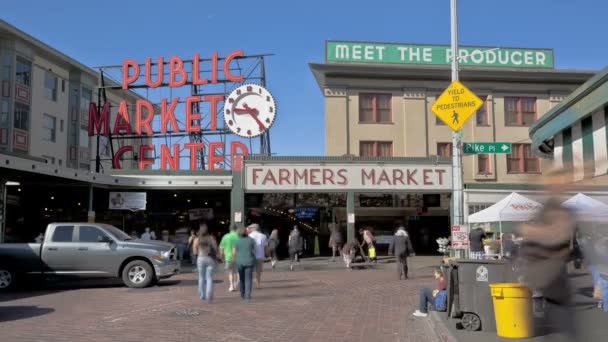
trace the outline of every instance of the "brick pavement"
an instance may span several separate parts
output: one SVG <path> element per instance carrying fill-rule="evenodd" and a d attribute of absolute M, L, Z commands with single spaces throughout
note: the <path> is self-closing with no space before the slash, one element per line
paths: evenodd
<path fill-rule="evenodd" d="M 433 284 L 428 267 L 437 264 L 438 258 L 415 257 L 411 264 L 413 279 L 406 281 L 397 281 L 393 264 L 379 264 L 373 268 L 348 271 L 324 259 L 304 260 L 305 269 L 289 272 L 284 261 L 277 270 L 266 269 L 263 276 L 263 290 L 254 290 L 251 304 L 242 303 L 237 292 L 229 293 L 222 272 L 216 275 L 215 302 L 210 305 L 197 299 L 195 273 L 185 273 L 151 288 L 138 290 L 125 288 L 115 281 L 87 281 L 76 284 L 66 283 L 48 285 L 43 289 L 0 294 L 0 341 L 282 341 L 439 341 L 428 319 L 414 319 L 411 314 L 417 304 L 419 287 Z"/>

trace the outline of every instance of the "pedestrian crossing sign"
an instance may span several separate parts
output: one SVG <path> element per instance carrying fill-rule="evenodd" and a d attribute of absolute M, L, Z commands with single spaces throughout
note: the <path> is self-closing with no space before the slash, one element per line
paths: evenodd
<path fill-rule="evenodd" d="M 443 92 L 432 106 L 432 111 L 448 126 L 454 131 L 459 131 L 467 120 L 483 105 L 483 101 L 461 83 L 458 81 L 453 81 L 447 89 Z"/>

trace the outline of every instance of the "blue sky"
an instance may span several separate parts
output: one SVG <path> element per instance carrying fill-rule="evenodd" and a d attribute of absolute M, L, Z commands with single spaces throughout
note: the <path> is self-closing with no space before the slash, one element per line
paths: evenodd
<path fill-rule="evenodd" d="M 357 0 L 259 1 L 156 1 L 114 1 L 42 1 L 21 0 L 3 2 L 0 17 L 37 38 L 89 66 L 119 64 L 128 57 L 143 62 L 145 57 L 170 56 L 174 55 L 189 59 L 196 51 L 204 57 L 217 50 L 224 55 L 236 49 L 243 49 L 246 54 L 274 53 L 266 62 L 268 86 L 277 100 L 279 112 L 271 133 L 273 153 L 280 155 L 324 155 L 324 107 L 322 95 L 308 67 L 308 62 L 324 62 L 324 40 L 351 40 L 440 44 L 449 44 L 449 0 L 389 0 L 363 1 Z M 600 69 L 608 65 L 605 14 L 608 10 L 608 2 L 601 0 L 514 0 L 504 1 L 482 0 L 459 0 L 459 40 L 462 45 L 471 45 L 555 48 L 555 68 Z"/>

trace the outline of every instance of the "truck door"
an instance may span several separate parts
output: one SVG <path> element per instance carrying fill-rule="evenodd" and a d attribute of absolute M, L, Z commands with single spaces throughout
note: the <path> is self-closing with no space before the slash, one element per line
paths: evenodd
<path fill-rule="evenodd" d="M 96 275 L 105 276 L 109 275 L 114 276 L 118 269 L 120 262 L 116 242 L 108 242 L 113 240 L 110 236 L 101 229 L 95 226 L 81 225 L 78 228 L 78 239 L 79 243 L 78 256 L 80 260 L 82 271 L 86 271 L 90 275 Z"/>
<path fill-rule="evenodd" d="M 42 247 L 42 261 L 45 267 L 44 268 L 46 273 L 67 274 L 73 274 L 77 271 L 76 267 L 78 247 L 78 243 L 76 239 L 76 231 L 74 225 L 56 225 L 52 231 L 52 235 L 47 237 Z"/>

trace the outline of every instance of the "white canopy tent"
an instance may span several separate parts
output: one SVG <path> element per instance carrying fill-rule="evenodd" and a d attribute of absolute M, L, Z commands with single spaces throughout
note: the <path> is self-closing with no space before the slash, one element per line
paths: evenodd
<path fill-rule="evenodd" d="M 578 194 L 563 202 L 562 205 L 573 210 L 575 210 L 579 217 L 579 219 L 585 220 L 594 219 L 601 219 L 605 220 L 608 216 L 608 205 L 602 202 L 585 195 L 579 192 Z"/>
<path fill-rule="evenodd" d="M 510 195 L 493 205 L 468 217 L 468 223 L 475 223 L 508 222 L 517 222 L 530 220 L 536 213 L 538 209 L 542 208 L 542 204 L 516 193 L 511 193 Z"/>

